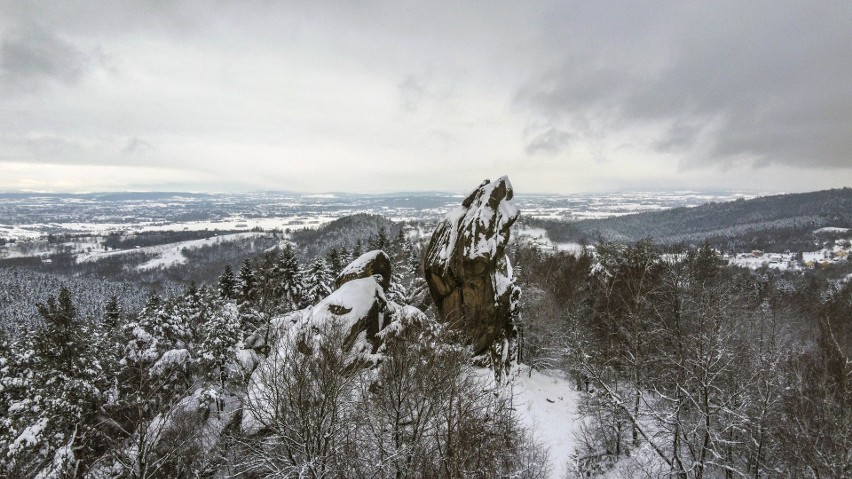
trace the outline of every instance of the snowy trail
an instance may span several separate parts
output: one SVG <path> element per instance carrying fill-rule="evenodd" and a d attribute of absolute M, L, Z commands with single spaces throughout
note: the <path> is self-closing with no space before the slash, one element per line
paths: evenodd
<path fill-rule="evenodd" d="M 563 378 L 559 372 L 545 373 L 532 370 L 526 365 L 519 365 L 519 375 L 513 382 L 514 405 L 524 423 L 533 430 L 535 439 L 548 448 L 551 467 L 550 477 L 556 479 L 564 477 L 566 465 L 577 442 L 575 434 L 579 426 L 578 402 L 580 393 L 575 390 L 570 380 Z"/>

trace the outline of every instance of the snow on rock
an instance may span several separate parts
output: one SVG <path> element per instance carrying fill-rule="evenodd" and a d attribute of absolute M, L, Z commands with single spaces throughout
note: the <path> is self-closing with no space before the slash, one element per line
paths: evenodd
<path fill-rule="evenodd" d="M 344 268 L 338 276 L 335 283 L 338 288 L 345 283 L 354 279 L 366 278 L 378 274 L 381 278 L 380 284 L 384 290 L 388 290 L 391 280 L 391 271 L 392 269 L 390 257 L 383 251 L 379 250 L 374 250 L 363 254 L 357 258 Z"/>
<path fill-rule="evenodd" d="M 498 374 L 510 364 L 514 354 L 502 349 L 507 348 L 514 349 L 515 328 L 512 319 L 513 304 L 520 292 L 515 288 L 511 265 L 504 251 L 510 236 L 510 228 L 519 216 L 519 211 L 512 200 L 513 192 L 509 179 L 504 176 L 493 182 L 486 180 L 463 200 L 462 205 L 448 214 L 436 227 L 427 249 L 424 268 L 429 288 L 443 322 L 462 331 L 470 341 L 475 355 L 488 358 Z"/>
<path fill-rule="evenodd" d="M 381 278 L 377 276 L 355 279 L 345 283 L 315 306 L 306 320 L 304 326 L 320 332 L 323 326 L 332 322 L 347 331 L 346 338 L 343 344 L 354 354 L 369 354 L 375 351 L 378 345 L 374 343 L 375 335 L 386 326 L 387 317 L 386 312 L 387 301 L 380 283 Z"/>
<path fill-rule="evenodd" d="M 236 372 L 241 376 L 248 376 L 255 368 L 261 359 L 257 352 L 252 349 L 240 349 L 235 352 L 236 360 Z"/>
<path fill-rule="evenodd" d="M 250 376 L 246 400 L 257 406 L 252 409 L 265 410 L 264 404 L 270 396 L 269 387 L 269 378 L 274 376 L 281 360 L 285 360 L 295 354 L 309 355 L 318 350 L 326 339 L 325 335 L 333 331 L 341 333 L 342 347 L 347 357 L 347 364 L 357 366 L 371 366 L 380 362 L 385 338 L 390 333 L 411 324 L 422 324 L 427 319 L 420 310 L 409 306 L 401 306 L 386 299 L 384 284 L 391 274 L 389 257 L 383 251 L 373 251 L 360 257 L 347 267 L 338 279 L 338 288 L 315 305 L 272 320 L 262 339 L 260 332 L 246 339 L 246 346 L 255 350 L 268 345 L 269 355 L 261 360 Z M 248 411 L 244 414 L 241 426 L 244 432 L 252 434 L 260 430 L 260 421 L 254 412 Z M 244 356 L 246 366 L 256 358 L 245 352 Z"/>
<path fill-rule="evenodd" d="M 375 354 L 380 344 L 376 337 L 378 332 L 385 327 L 389 317 L 387 313 L 387 303 L 377 275 L 347 282 L 315 306 L 304 309 L 297 317 L 299 321 L 282 330 L 272 346 L 268 356 L 262 359 L 251 375 L 248 386 L 246 400 L 252 406 L 246 408 L 242 417 L 241 429 L 249 435 L 262 431 L 266 413 L 274 409 L 271 403 L 276 399 L 275 388 L 276 378 L 282 365 L 292 360 L 294 354 L 311 355 L 320 350 L 332 328 L 342 334 L 344 353 L 348 355 L 348 364 L 376 364 Z"/>

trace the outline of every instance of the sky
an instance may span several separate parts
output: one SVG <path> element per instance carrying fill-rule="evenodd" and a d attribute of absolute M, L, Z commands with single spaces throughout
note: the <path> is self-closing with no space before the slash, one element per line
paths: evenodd
<path fill-rule="evenodd" d="M 0 1 L 0 191 L 287 191 L 320 192 L 469 191 L 485 179 L 508 174 L 517 192 L 562 193 L 651 190 L 735 190 L 800 192 L 852 185 L 852 1 L 617 2 L 601 1 L 249 1 Z"/>

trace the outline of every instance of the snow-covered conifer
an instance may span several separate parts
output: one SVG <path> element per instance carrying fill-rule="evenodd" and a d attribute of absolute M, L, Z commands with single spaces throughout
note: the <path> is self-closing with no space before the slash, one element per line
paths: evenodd
<path fill-rule="evenodd" d="M 301 308 L 304 302 L 302 286 L 303 281 L 300 264 L 292 247 L 289 243 L 283 248 L 278 264 L 280 272 L 280 306 L 279 310 L 282 312 L 289 312 Z"/>
<path fill-rule="evenodd" d="M 236 294 L 236 290 L 237 282 L 232 270 L 230 264 L 226 264 L 223 271 L 218 280 L 218 293 L 220 298 L 227 299 L 233 299 Z"/>
<path fill-rule="evenodd" d="M 256 278 L 250 261 L 246 259 L 241 268 L 238 277 L 239 299 L 241 303 L 250 302 L 254 301 L 256 294 Z"/>
<path fill-rule="evenodd" d="M 332 280 L 330 272 L 323 258 L 317 257 L 311 263 L 304 273 L 304 296 L 306 301 L 310 304 L 316 304 L 331 293 L 331 285 Z"/>
<path fill-rule="evenodd" d="M 218 303 L 210 312 L 209 318 L 203 327 L 201 340 L 197 349 L 197 355 L 205 370 L 220 382 L 220 386 L 224 387 L 227 377 L 226 364 L 234 358 L 234 354 L 238 344 L 242 337 L 242 332 L 240 326 L 239 312 L 233 303 Z"/>

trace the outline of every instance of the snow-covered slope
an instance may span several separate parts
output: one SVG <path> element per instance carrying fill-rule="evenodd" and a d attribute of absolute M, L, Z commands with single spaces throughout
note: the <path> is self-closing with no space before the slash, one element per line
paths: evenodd
<path fill-rule="evenodd" d="M 122 250 L 115 250 L 106 252 L 96 251 L 89 252 L 79 255 L 76 260 L 79 263 L 94 261 L 110 256 L 132 253 L 156 254 L 156 257 L 138 266 L 137 269 L 142 270 L 172 266 L 187 263 L 187 258 L 183 253 L 183 249 L 196 249 L 208 246 L 212 246 L 253 237 L 262 236 L 266 233 L 250 232 L 219 235 L 211 234 L 211 238 L 192 240 L 153 246 Z"/>
<path fill-rule="evenodd" d="M 533 432 L 534 438 L 548 449 L 551 466 L 550 478 L 559 479 L 564 477 L 566 466 L 576 445 L 575 433 L 579 426 L 578 402 L 580 394 L 566 377 L 557 371 L 542 372 L 531 370 L 527 365 L 520 365 L 518 375 L 513 379 L 512 388 L 514 394 L 513 403 L 520 418 Z"/>

